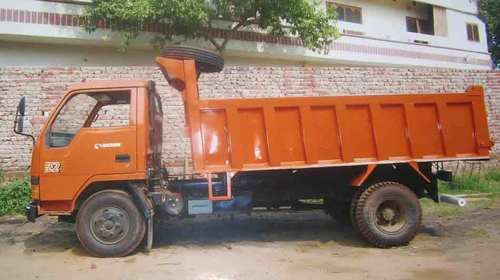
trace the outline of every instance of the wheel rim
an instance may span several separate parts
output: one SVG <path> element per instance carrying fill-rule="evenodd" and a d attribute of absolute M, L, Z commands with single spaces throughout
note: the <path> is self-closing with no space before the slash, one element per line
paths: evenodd
<path fill-rule="evenodd" d="M 100 242 L 107 245 L 115 244 L 121 241 L 127 234 L 130 228 L 129 217 L 126 211 L 118 207 L 111 206 L 98 209 L 91 217 L 90 226 L 91 232 L 94 238 Z"/>
<path fill-rule="evenodd" d="M 395 234 L 403 230 L 407 223 L 407 212 L 404 206 L 393 200 L 385 201 L 378 206 L 376 212 L 376 227 L 381 231 L 388 234 Z"/>

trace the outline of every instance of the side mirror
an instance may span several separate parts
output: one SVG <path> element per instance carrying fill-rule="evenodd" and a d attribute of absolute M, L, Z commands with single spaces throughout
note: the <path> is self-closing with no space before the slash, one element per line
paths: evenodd
<path fill-rule="evenodd" d="M 23 133 L 24 127 L 24 121 L 26 106 L 26 97 L 23 96 L 19 102 L 17 109 L 14 126 L 14 132 L 19 133 Z"/>
<path fill-rule="evenodd" d="M 26 97 L 23 96 L 19 102 L 17 109 L 15 118 L 14 123 L 13 131 L 17 134 L 29 137 L 32 141 L 34 145 L 35 143 L 35 139 L 33 135 L 22 132 L 24 131 L 24 120 L 26 108 Z"/>

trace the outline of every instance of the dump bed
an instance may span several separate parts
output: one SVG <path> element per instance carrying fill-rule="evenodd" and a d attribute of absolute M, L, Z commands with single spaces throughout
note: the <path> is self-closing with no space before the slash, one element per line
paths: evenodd
<path fill-rule="evenodd" d="M 471 87 L 464 93 L 442 94 L 414 94 L 279 98 L 199 100 L 197 91 L 196 76 L 190 78 L 190 61 L 184 61 L 185 85 L 183 92 L 191 140 L 194 167 L 197 172 L 209 172 L 287 168 L 299 168 L 403 162 L 442 161 L 464 159 L 487 159 L 491 147 L 484 104 L 483 89 L 477 86 Z"/>

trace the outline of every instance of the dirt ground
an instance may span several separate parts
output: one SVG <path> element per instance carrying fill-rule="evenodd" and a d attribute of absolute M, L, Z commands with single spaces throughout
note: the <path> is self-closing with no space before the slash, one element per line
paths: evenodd
<path fill-rule="evenodd" d="M 372 248 L 355 235 L 350 228 L 340 226 L 320 211 L 296 213 L 287 212 L 265 213 L 255 213 L 250 216 L 246 215 L 214 217 L 200 217 L 167 222 L 162 226 L 164 234 L 150 254 L 140 251 L 129 257 L 114 259 L 101 259 L 88 256 L 79 244 L 72 224 L 58 223 L 55 218 L 43 217 L 34 224 L 26 223 L 20 218 L 1 218 L 0 223 L 0 279 L 184 279 L 228 280 L 233 279 L 452 279 L 500 279 L 500 206 L 469 210 L 465 215 L 453 218 L 442 218 L 431 215 L 425 216 L 422 229 L 410 246 L 388 249 Z"/>

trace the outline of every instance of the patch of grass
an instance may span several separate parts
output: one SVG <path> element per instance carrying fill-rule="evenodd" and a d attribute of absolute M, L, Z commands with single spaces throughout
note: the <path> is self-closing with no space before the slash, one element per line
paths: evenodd
<path fill-rule="evenodd" d="M 0 193 L 0 216 L 10 214 L 23 213 L 26 205 L 31 201 L 31 192 L 29 178 L 25 177 L 21 179 L 15 179 L 11 181 L 6 181 L 1 172 L 0 175 Z"/>
<path fill-rule="evenodd" d="M 500 195 L 500 169 L 494 169 L 480 175 L 476 174 L 468 175 L 470 174 L 463 174 L 455 176 L 452 182 L 439 182 L 439 187 L 440 193 L 457 194 L 480 193 L 491 193 L 495 195 L 495 196 Z"/>
<path fill-rule="evenodd" d="M 424 217 L 430 215 L 439 217 L 450 218 L 459 217 L 465 214 L 469 213 L 475 209 L 482 208 L 498 207 L 496 200 L 492 198 L 474 201 L 468 201 L 466 207 L 459 207 L 455 205 L 444 203 L 436 203 L 430 199 L 426 198 L 420 200 L 424 216 Z"/>
<path fill-rule="evenodd" d="M 498 182 L 496 183 L 500 183 L 500 169 L 493 169 L 495 170 L 491 170 L 485 174 L 485 178 L 488 180 Z"/>
<path fill-rule="evenodd" d="M 442 194 L 450 194 L 455 195 L 460 194 L 483 193 L 491 193 L 492 195 L 487 198 L 479 200 L 467 200 L 467 207 L 460 207 L 445 203 L 440 203 L 438 204 L 429 199 L 422 199 L 421 204 L 425 215 L 429 215 L 429 214 L 440 217 L 445 217 L 449 218 L 461 216 L 477 208 L 499 207 L 500 187 L 500 169 L 494 169 L 480 175 L 474 174 L 470 175 L 466 174 L 455 176 L 452 182 L 439 182 L 439 192 Z"/>

